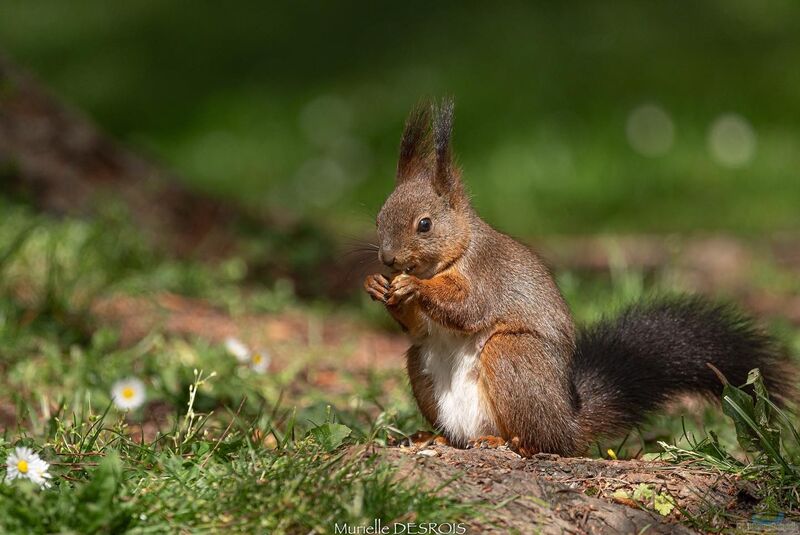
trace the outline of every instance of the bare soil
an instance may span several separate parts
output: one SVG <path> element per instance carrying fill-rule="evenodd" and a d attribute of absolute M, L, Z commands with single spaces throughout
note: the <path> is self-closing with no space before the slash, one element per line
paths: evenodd
<path fill-rule="evenodd" d="M 529 459 L 523 458 L 504 448 L 459 450 L 441 444 L 421 448 L 415 447 L 376 449 L 375 453 L 397 466 L 402 476 L 424 482 L 432 488 L 440 487 L 460 500 L 481 503 L 481 514 L 465 521 L 478 532 L 505 533 L 516 531 L 523 533 L 693 533 L 698 526 L 702 530 L 735 525 L 736 519 L 747 518 L 752 502 L 744 482 L 688 464 L 672 464 L 636 460 L 614 461 L 580 458 L 561 458 L 555 455 L 541 454 Z M 676 501 L 676 509 L 664 516 L 652 510 L 652 505 L 621 497 L 618 491 L 626 491 L 629 497 L 639 484 L 645 484 L 656 492 L 671 495 Z M 692 528 L 692 519 L 703 524 Z"/>

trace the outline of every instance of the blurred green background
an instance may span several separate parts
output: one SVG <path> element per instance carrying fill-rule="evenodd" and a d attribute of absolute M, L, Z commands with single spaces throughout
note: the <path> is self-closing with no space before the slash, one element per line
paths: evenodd
<path fill-rule="evenodd" d="M 793 1 L 708 0 L 694 3 L 597 2 L 543 3 L 506 2 L 500 7 L 474 2 L 448 3 L 292 2 L 191 3 L 144 0 L 127 2 L 40 0 L 6 0 L 0 10 L 0 45 L 59 94 L 90 114 L 100 125 L 130 145 L 169 165 L 200 189 L 292 217 L 328 224 L 337 232 L 367 230 L 390 187 L 404 114 L 425 96 L 453 95 L 457 100 L 456 149 L 479 211 L 496 226 L 522 237 L 550 233 L 729 231 L 753 235 L 798 228 L 800 213 L 800 3 Z"/>

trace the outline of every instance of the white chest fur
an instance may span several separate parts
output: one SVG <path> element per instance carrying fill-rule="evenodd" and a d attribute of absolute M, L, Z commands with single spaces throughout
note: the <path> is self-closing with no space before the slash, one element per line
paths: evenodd
<path fill-rule="evenodd" d="M 495 424 L 479 388 L 478 381 L 481 348 L 479 343 L 480 335 L 465 336 L 429 322 L 429 335 L 420 343 L 422 372 L 431 378 L 438 411 L 437 425 L 454 445 L 464 446 L 468 441 L 484 435 L 497 434 Z"/>

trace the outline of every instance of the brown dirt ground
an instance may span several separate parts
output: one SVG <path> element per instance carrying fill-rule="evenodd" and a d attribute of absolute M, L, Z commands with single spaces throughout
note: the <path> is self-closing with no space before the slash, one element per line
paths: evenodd
<path fill-rule="evenodd" d="M 735 525 L 735 518 L 746 518 L 750 498 L 744 482 L 688 464 L 672 464 L 634 460 L 614 461 L 579 458 L 564 458 L 543 453 L 527 460 L 504 448 L 460 450 L 441 445 L 424 446 L 376 449 L 375 453 L 397 466 L 403 476 L 437 487 L 441 485 L 460 500 L 483 503 L 482 514 L 467 521 L 478 532 L 505 533 L 516 531 L 523 533 L 693 533 L 692 529 L 678 522 L 701 516 L 707 524 L 704 529 Z M 631 497 L 634 487 L 643 483 L 660 493 L 667 493 L 676 500 L 677 506 L 668 516 L 662 516 L 646 506 L 632 500 L 613 497 L 616 491 L 625 489 Z M 424 450 L 436 452 L 434 456 L 420 455 Z"/>

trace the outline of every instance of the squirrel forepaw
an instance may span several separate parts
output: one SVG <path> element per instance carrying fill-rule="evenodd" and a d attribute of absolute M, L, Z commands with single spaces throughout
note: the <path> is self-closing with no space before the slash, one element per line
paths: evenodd
<path fill-rule="evenodd" d="M 379 274 L 374 274 L 366 277 L 364 283 L 364 287 L 369 296 L 374 300 L 385 303 L 389 295 L 389 288 L 390 282 L 386 276 Z"/>
<path fill-rule="evenodd" d="M 389 287 L 389 296 L 386 302 L 387 305 L 392 306 L 408 300 L 415 295 L 419 288 L 419 279 L 411 275 L 404 274 L 400 274 L 393 279 Z"/>

